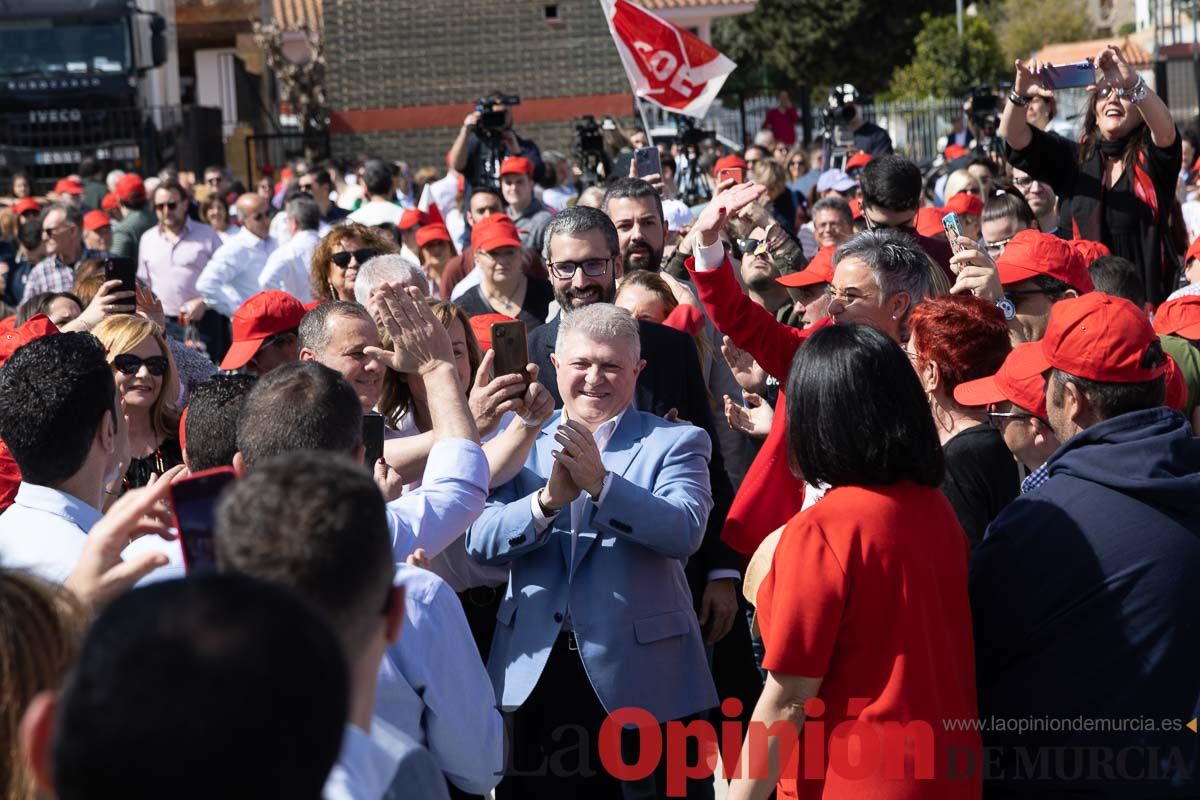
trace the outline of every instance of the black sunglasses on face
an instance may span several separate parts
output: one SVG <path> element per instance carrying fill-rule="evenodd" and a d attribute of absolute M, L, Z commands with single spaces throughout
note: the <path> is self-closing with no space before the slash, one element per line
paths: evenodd
<path fill-rule="evenodd" d="M 117 370 L 126 375 L 136 375 L 144 363 L 148 372 L 153 376 L 160 377 L 166 374 L 169 366 L 169 360 L 164 356 L 153 356 L 145 359 L 133 354 L 121 354 L 113 358 L 113 365 Z"/>
<path fill-rule="evenodd" d="M 1017 298 L 1042 294 L 1047 295 L 1051 293 L 1044 289 L 1038 289 L 1016 290 L 1008 290 L 1004 292 L 1004 297 L 1015 306 L 1017 303 Z"/>
<path fill-rule="evenodd" d="M 331 254 L 330 261 L 341 269 L 346 269 L 350 264 L 352 260 L 361 266 L 367 261 L 378 254 L 375 249 L 367 248 L 363 248 L 352 251 L 348 251 Z"/>
<path fill-rule="evenodd" d="M 163 210 L 165 209 L 171 211 L 175 210 L 179 203 L 172 201 L 155 205 L 156 210 Z"/>

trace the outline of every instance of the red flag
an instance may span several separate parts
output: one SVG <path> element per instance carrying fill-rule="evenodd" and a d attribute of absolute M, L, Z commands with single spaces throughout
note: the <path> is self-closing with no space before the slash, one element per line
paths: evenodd
<path fill-rule="evenodd" d="M 698 118 L 703 117 L 729 74 L 736 68 L 736 64 L 699 38 L 656 16 L 627 0 L 601 0 L 611 32 L 635 95 L 671 111 Z"/>

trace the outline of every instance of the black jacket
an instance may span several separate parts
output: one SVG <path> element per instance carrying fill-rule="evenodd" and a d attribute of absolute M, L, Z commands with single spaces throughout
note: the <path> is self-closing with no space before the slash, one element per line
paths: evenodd
<path fill-rule="evenodd" d="M 640 410 L 664 416 L 673 408 L 677 410 L 679 418 L 704 429 L 714 444 L 709 467 L 714 503 L 700 550 L 688 562 L 685 570 L 697 607 L 710 570 L 718 569 L 744 569 L 742 557 L 722 542 L 720 535 L 734 492 L 725 470 L 694 341 L 686 334 L 658 324 L 640 321 L 641 354 L 647 365 L 639 376 L 633 404 Z M 551 359 L 561 319 L 557 317 L 529 333 L 530 360 L 539 366 L 539 381 L 551 392 L 557 408 L 563 406 L 557 385 L 557 373 Z"/>

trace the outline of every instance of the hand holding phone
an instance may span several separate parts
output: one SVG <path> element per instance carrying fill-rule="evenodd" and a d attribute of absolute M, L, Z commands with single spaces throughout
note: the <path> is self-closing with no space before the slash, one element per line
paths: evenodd
<path fill-rule="evenodd" d="M 963 250 L 963 246 L 958 242 L 958 238 L 962 235 L 960 222 L 957 214 L 952 212 L 943 216 L 942 222 L 945 233 L 953 254 L 956 255 Z"/>
<path fill-rule="evenodd" d="M 215 505 L 222 491 L 236 480 L 236 474 L 231 467 L 218 467 L 213 469 L 200 472 L 171 484 L 170 499 L 176 528 L 178 532 L 186 572 L 215 569 Z"/>
<path fill-rule="evenodd" d="M 642 178 L 652 175 L 660 175 L 662 171 L 660 154 L 657 147 L 649 146 L 636 149 L 633 154 L 636 176 Z"/>
<path fill-rule="evenodd" d="M 363 443 L 365 448 L 364 464 L 372 475 L 376 464 L 383 456 L 384 448 L 384 438 L 385 418 L 377 413 L 363 414 Z"/>
<path fill-rule="evenodd" d="M 104 260 L 105 281 L 120 280 L 122 285 L 116 291 L 126 291 L 132 293 L 136 291 L 136 264 L 133 258 L 119 256 L 109 256 Z"/>
<path fill-rule="evenodd" d="M 1059 65 L 1048 64 L 1044 65 L 1038 74 L 1046 88 L 1053 90 L 1085 87 L 1096 83 L 1095 70 L 1095 65 L 1091 58 L 1083 61 Z"/>
<path fill-rule="evenodd" d="M 530 384 L 530 376 L 526 368 L 529 362 L 525 323 L 519 320 L 515 320 L 508 322 L 498 322 L 491 325 L 492 349 L 495 353 L 494 368 L 494 375 L 519 374 L 523 376 L 526 386 Z"/>
<path fill-rule="evenodd" d="M 729 167 L 719 171 L 717 175 L 717 181 L 718 185 L 729 179 L 733 180 L 735 185 L 745 182 L 745 172 L 743 168 L 739 167 Z"/>

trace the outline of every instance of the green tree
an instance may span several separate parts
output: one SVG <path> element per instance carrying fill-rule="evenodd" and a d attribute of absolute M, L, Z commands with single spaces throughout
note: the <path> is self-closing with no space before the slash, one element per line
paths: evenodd
<path fill-rule="evenodd" d="M 1007 62 L 1010 67 L 1014 59 L 1027 59 L 1034 52 L 1048 44 L 1078 41 L 1092 38 L 1096 33 L 1089 22 L 1085 0 L 1001 0 L 987 12 L 993 15 L 998 38 Z"/>
<path fill-rule="evenodd" d="M 923 27 L 915 40 L 916 53 L 911 63 L 896 69 L 893 74 L 889 94 L 898 99 L 950 98 L 964 96 L 971 86 L 996 82 L 1007 70 L 996 35 L 988 21 L 978 17 L 965 17 L 963 37 L 958 36 L 955 15 L 935 17 L 927 13 L 921 16 Z"/>
<path fill-rule="evenodd" d="M 714 44 L 748 72 L 759 71 L 764 63 L 794 85 L 827 86 L 850 82 L 866 92 L 884 89 L 893 68 L 912 59 L 913 38 L 921 29 L 921 12 L 945 13 L 954 7 L 949 0 L 839 0 L 759 0 L 753 13 L 715 21 L 713 30 Z"/>

